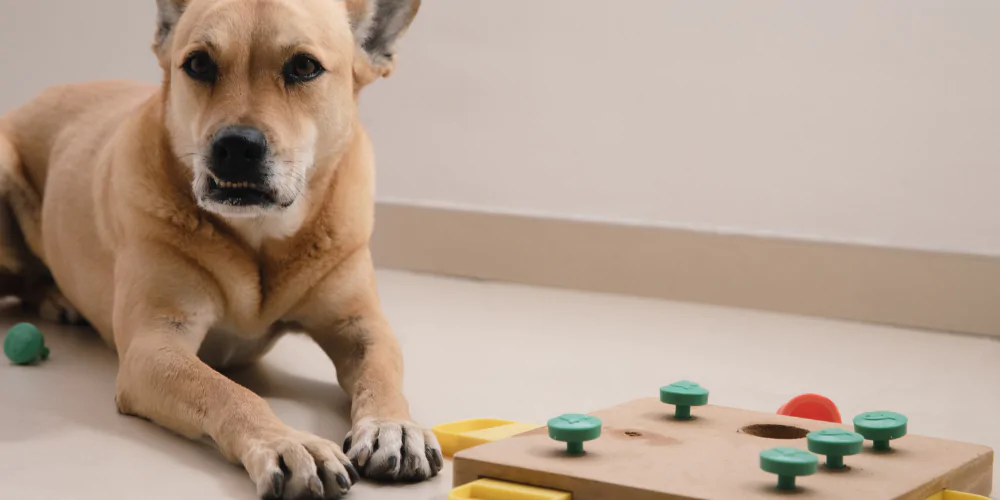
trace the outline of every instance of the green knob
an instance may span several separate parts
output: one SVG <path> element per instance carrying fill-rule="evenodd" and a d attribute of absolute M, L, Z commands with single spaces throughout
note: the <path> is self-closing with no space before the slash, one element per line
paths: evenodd
<path fill-rule="evenodd" d="M 810 432 L 807 436 L 807 446 L 810 452 L 826 456 L 826 466 L 831 469 L 844 469 L 843 457 L 860 453 L 865 439 L 861 434 L 838 428 L 831 428 L 818 431 Z"/>
<path fill-rule="evenodd" d="M 44 337 L 36 326 L 26 323 L 22 323 L 14 326 L 8 331 L 4 340 L 4 354 L 14 363 L 20 365 L 32 364 L 38 361 L 47 359 L 49 355 L 49 350 L 44 344 Z"/>
<path fill-rule="evenodd" d="M 860 414 L 854 418 L 854 427 L 856 432 L 860 434 L 866 439 L 873 441 L 873 448 L 878 451 L 886 451 L 890 449 L 890 441 L 906 436 L 908 419 L 903 415 L 893 412 L 879 411 Z"/>
<path fill-rule="evenodd" d="M 599 418 L 580 414 L 567 414 L 549 420 L 548 425 L 549 436 L 555 440 L 567 443 L 567 453 L 571 455 L 580 455 L 584 453 L 583 442 L 600 438 L 602 427 L 602 422 Z"/>
<path fill-rule="evenodd" d="M 691 418 L 690 410 L 692 406 L 702 406 L 708 404 L 708 399 L 709 391 L 700 386 L 699 384 L 687 381 L 682 381 L 660 388 L 660 401 L 667 404 L 675 405 L 675 419 L 682 420 L 687 420 Z"/>
<path fill-rule="evenodd" d="M 760 456 L 760 466 L 763 471 L 779 475 L 777 488 L 781 490 L 790 490 L 795 489 L 796 477 L 812 475 L 817 471 L 818 460 L 816 456 L 806 451 L 788 447 L 779 447 L 761 451 Z"/>

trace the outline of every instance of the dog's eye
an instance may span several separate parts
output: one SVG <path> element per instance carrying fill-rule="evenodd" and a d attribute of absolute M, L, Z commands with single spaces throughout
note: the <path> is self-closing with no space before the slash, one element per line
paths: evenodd
<path fill-rule="evenodd" d="M 193 79 L 204 82 L 213 83 L 216 81 L 218 74 L 218 67 L 209 54 L 203 51 L 196 51 L 189 55 L 181 68 Z"/>
<path fill-rule="evenodd" d="M 316 78 L 326 71 L 319 62 L 313 57 L 303 54 L 299 54 L 291 58 L 286 64 L 283 72 L 286 83 L 291 84 L 306 82 Z"/>

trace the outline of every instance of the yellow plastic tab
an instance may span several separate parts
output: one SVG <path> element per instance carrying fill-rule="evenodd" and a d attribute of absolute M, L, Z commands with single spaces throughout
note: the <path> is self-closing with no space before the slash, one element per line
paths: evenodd
<path fill-rule="evenodd" d="M 947 490 L 945 490 L 931 496 L 926 500 L 990 500 L 987 497 L 973 494 L 966 493 Z"/>
<path fill-rule="evenodd" d="M 447 500 L 572 500 L 571 493 L 489 479 L 481 479 L 474 482 L 455 488 L 450 494 Z"/>
<path fill-rule="evenodd" d="M 496 419 L 474 419 L 438 425 L 433 430 L 441 446 L 443 455 L 450 457 L 462 450 L 497 440 L 506 438 L 541 427 L 540 425 L 514 422 Z"/>

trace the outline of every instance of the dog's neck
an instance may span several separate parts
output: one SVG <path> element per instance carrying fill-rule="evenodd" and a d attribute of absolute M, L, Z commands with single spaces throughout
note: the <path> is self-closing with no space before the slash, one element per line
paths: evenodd
<path fill-rule="evenodd" d="M 294 236 L 302 227 L 310 213 L 308 200 L 300 199 L 290 207 L 277 214 L 273 214 L 256 217 L 238 218 L 230 218 L 224 219 L 224 223 L 235 232 L 238 237 L 255 251 L 259 251 L 265 241 L 273 239 L 285 239 Z"/>

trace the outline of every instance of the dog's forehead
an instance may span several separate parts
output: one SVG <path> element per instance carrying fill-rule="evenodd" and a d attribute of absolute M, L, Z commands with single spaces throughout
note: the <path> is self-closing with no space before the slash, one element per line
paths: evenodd
<path fill-rule="evenodd" d="M 186 43 L 207 43 L 217 47 L 263 41 L 281 46 L 300 44 L 331 45 L 354 44 L 344 0 L 195 0 L 190 3 L 177 32 Z"/>

